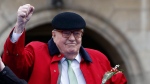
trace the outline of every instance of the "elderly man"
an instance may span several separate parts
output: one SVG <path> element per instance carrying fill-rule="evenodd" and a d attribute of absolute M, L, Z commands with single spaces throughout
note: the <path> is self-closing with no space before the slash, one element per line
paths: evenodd
<path fill-rule="evenodd" d="M 25 4 L 18 9 L 18 15 L 16 24 L 5 43 L 4 47 L 3 60 L 15 73 L 18 77 L 25 79 L 28 83 L 29 84 L 100 84 L 102 81 L 103 76 L 107 71 L 111 70 L 111 67 L 109 62 L 105 55 L 98 51 L 93 49 L 85 48 L 82 47 L 82 37 L 86 24 L 83 18 L 79 15 L 75 13 L 71 12 L 63 12 L 55 16 L 52 21 L 52 25 L 53 29 L 52 34 L 52 38 L 46 43 L 41 42 L 37 41 L 31 42 L 25 46 L 24 47 L 25 35 L 25 26 L 30 19 L 33 13 L 34 9 L 34 7 L 29 4 Z M 126 84 L 127 82 L 126 78 L 122 72 L 117 72 L 112 78 L 107 81 L 107 84 Z"/>

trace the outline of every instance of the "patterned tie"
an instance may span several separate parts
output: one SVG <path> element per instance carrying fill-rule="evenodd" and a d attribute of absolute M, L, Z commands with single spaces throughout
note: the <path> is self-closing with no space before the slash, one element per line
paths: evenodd
<path fill-rule="evenodd" d="M 71 60 L 67 60 L 68 64 L 68 73 L 70 84 L 78 84 L 75 74 L 71 66 L 71 62 L 73 62 Z"/>

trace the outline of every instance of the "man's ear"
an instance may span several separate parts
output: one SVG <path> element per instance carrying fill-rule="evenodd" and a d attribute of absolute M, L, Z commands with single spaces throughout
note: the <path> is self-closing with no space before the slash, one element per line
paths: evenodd
<path fill-rule="evenodd" d="M 53 29 L 52 34 L 52 38 L 56 37 L 55 36 L 55 31 Z"/>

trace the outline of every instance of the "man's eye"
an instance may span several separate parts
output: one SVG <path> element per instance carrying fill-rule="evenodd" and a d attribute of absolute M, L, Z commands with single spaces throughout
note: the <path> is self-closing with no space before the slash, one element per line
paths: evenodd
<path fill-rule="evenodd" d="M 79 32 L 74 32 L 74 34 L 78 35 L 79 34 L 81 33 Z"/>

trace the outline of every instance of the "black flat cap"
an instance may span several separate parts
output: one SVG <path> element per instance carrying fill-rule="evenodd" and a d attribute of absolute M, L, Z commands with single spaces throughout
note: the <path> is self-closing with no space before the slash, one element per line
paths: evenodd
<path fill-rule="evenodd" d="M 52 21 L 52 25 L 54 29 L 65 30 L 71 30 L 80 29 L 84 29 L 86 25 L 86 24 L 83 18 L 79 15 L 75 13 L 71 12 L 65 12 L 61 13 L 55 16 Z"/>

